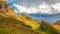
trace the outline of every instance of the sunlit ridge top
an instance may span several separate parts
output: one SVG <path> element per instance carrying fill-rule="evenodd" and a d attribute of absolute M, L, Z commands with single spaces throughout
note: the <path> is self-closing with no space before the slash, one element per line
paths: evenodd
<path fill-rule="evenodd" d="M 1 1 L 7 1 L 5 0 L 0 0 Z"/>

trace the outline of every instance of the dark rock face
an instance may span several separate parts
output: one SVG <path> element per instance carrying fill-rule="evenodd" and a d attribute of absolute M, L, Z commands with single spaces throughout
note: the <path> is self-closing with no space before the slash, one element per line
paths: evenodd
<path fill-rule="evenodd" d="M 5 16 L 8 11 L 8 5 L 6 1 L 0 1 L 0 7 L 1 13 L 2 11 L 4 15 L 5 13 Z"/>
<path fill-rule="evenodd" d="M 1 3 L 0 5 L 0 10 L 1 8 Z"/>
<path fill-rule="evenodd" d="M 42 30 L 45 30 L 46 28 L 46 24 L 44 20 L 41 21 L 41 25 L 40 25 Z"/>
<path fill-rule="evenodd" d="M 0 0 L 0 15 L 6 16 L 10 15 L 8 16 L 13 15 L 10 13 L 15 13 L 13 8 L 11 7 L 10 6 L 6 1 L 2 1 Z"/>

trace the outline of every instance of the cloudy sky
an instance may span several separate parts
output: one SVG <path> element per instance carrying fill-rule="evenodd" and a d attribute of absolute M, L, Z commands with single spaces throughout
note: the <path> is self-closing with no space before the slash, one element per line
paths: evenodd
<path fill-rule="evenodd" d="M 51 23 L 55 23 L 56 21 L 60 19 L 60 0 L 7 0 L 8 4 L 9 2 L 12 8 L 13 7 L 15 11 L 15 12 L 19 14 L 24 12 L 32 15 L 28 15 L 30 16 L 34 19 L 36 19 L 40 21 L 43 20 L 45 20 Z"/>
<path fill-rule="evenodd" d="M 33 14 L 60 14 L 60 0 L 7 0 L 8 3 L 12 3 L 10 2 L 14 3 L 11 5 L 17 8 L 15 11 L 18 12 L 19 10 L 19 13 L 26 12 L 24 13 Z"/>

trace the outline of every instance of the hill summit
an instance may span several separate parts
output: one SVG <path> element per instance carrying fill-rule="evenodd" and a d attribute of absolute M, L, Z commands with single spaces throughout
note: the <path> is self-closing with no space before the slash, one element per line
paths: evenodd
<path fill-rule="evenodd" d="M 11 7 L 10 6 L 5 0 L 0 0 L 0 15 L 6 17 L 10 16 L 9 17 L 15 16 L 16 18 L 17 14 L 13 11 L 15 10 Z"/>

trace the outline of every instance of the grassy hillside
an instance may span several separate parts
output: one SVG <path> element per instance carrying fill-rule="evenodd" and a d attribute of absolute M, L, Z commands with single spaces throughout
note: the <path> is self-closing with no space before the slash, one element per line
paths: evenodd
<path fill-rule="evenodd" d="M 43 32 L 43 34 L 60 34 L 60 31 L 52 27 L 52 25 L 45 21 L 44 21 L 46 25 L 44 30 L 43 28 L 42 30 L 41 25 L 39 25 L 41 26 L 37 28 L 37 30 Z M 42 23 L 42 22 L 41 21 L 41 23 Z"/>
<path fill-rule="evenodd" d="M 24 24 L 24 22 L 18 20 L 10 17 L 8 18 L 0 16 L 0 34 L 41 34 L 33 30 L 28 27 L 26 27 L 28 26 Z"/>
<path fill-rule="evenodd" d="M 21 16 L 20 17 L 21 22 L 22 21 L 27 25 L 31 26 L 32 28 L 33 29 L 37 29 L 35 28 L 39 27 L 40 24 L 39 23 L 37 20 L 31 19 L 33 18 L 24 13 L 23 12 Z"/>
<path fill-rule="evenodd" d="M 41 34 L 39 32 L 37 32 L 38 31 L 32 30 L 32 28 L 36 28 L 36 24 L 34 24 L 34 21 L 32 21 L 32 19 L 29 18 L 28 20 L 26 17 L 23 16 L 23 17 L 22 16 L 18 16 L 14 11 L 14 9 L 12 7 L 11 8 L 9 4 L 6 3 L 6 1 L 4 1 L 2 2 L 2 1 L 0 1 L 1 3 L 0 4 L 2 5 L 0 6 L 0 34 Z M 3 8 L 3 9 L 2 8 Z M 32 23 L 31 23 L 32 22 Z"/>
<path fill-rule="evenodd" d="M 59 30 L 60 30 L 60 25 L 54 24 L 52 24 L 53 27 Z"/>
<path fill-rule="evenodd" d="M 59 30 L 60 30 L 60 20 L 58 20 L 53 24 L 52 25 L 53 27 Z"/>
<path fill-rule="evenodd" d="M 42 22 L 41 23 L 38 21 L 33 19 L 34 19 L 28 16 L 27 16 L 27 14 L 24 13 L 20 16 L 15 13 L 12 7 L 11 8 L 9 4 L 5 3 L 6 1 L 4 1 L 4 3 L 1 3 L 2 6 L 1 8 L 3 8 L 3 9 L 0 9 L 0 34 L 60 34 L 59 32 L 60 32 L 60 31 L 52 27 L 51 25 L 46 22 L 46 21 L 43 21 L 46 24 L 46 26 L 44 30 L 41 28 L 41 26 L 40 26 Z M 9 5 L 6 7 L 6 5 Z M 5 8 L 4 8 L 5 5 Z M 1 2 L 1 1 L 0 1 Z M 5 4 L 6 4 L 6 5 Z"/>

